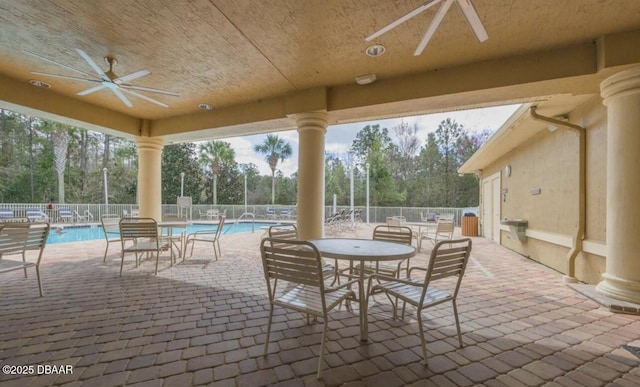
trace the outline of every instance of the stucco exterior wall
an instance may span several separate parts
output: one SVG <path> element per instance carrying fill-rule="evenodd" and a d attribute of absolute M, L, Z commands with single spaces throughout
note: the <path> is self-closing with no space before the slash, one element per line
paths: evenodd
<path fill-rule="evenodd" d="M 501 244 L 517 252 L 563 273 L 567 273 L 569 269 L 569 252 L 578 226 L 579 210 L 579 138 L 576 132 L 563 128 L 559 128 L 554 131 L 543 130 L 492 164 L 483 169 L 482 176 L 488 176 L 498 171 L 503 171 L 506 165 L 511 165 L 511 176 L 501 175 L 501 218 L 528 220 L 527 239 L 524 243 L 513 238 L 503 225 L 501 233 Z M 604 248 L 606 236 L 606 109 L 602 104 L 600 97 L 594 97 L 573 111 L 569 117 L 571 122 L 586 128 L 586 251 L 577 256 L 575 278 L 588 283 L 597 283 L 601 280 L 600 276 L 605 270 Z"/>

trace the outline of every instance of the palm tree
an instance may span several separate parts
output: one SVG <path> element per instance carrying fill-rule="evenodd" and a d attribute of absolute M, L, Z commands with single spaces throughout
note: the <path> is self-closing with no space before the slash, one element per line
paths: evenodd
<path fill-rule="evenodd" d="M 267 137 L 263 143 L 255 146 L 253 150 L 266 156 L 265 159 L 272 171 L 272 205 L 275 204 L 275 173 L 278 162 L 283 161 L 291 156 L 292 152 L 291 145 L 277 135 L 267 135 Z"/>
<path fill-rule="evenodd" d="M 213 175 L 213 205 L 217 205 L 217 177 L 220 169 L 220 165 L 233 161 L 235 157 L 235 151 L 231 148 L 229 143 L 220 141 L 210 141 L 200 145 L 200 161 L 211 168 Z"/>

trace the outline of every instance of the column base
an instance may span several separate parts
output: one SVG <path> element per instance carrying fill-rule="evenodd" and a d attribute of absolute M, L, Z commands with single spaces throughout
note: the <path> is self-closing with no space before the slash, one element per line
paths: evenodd
<path fill-rule="evenodd" d="M 601 276 L 605 279 L 596 286 L 596 291 L 599 293 L 618 300 L 639 304 L 640 304 L 640 282 L 620 278 L 606 273 Z"/>

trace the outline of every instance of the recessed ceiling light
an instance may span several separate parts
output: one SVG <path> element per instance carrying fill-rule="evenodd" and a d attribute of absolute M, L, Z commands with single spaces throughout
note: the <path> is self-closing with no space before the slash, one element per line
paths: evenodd
<path fill-rule="evenodd" d="M 45 82 L 38 80 L 32 79 L 28 81 L 30 82 L 29 83 L 34 86 L 44 88 L 51 88 L 51 85 Z"/>
<path fill-rule="evenodd" d="M 214 107 L 210 104 L 206 103 L 202 103 L 198 105 L 201 110 L 207 111 L 211 111 L 213 108 Z"/>
<path fill-rule="evenodd" d="M 384 46 L 379 44 L 376 44 L 371 46 L 367 47 L 366 52 L 367 55 L 371 57 L 377 57 L 382 55 L 385 51 L 386 50 Z"/>
<path fill-rule="evenodd" d="M 364 85 L 373 83 L 377 79 L 376 74 L 366 74 L 368 75 L 364 75 L 355 77 L 355 79 L 356 83 L 360 85 Z"/>

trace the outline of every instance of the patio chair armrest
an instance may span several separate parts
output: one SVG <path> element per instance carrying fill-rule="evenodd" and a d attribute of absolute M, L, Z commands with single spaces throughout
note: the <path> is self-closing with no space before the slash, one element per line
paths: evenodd
<path fill-rule="evenodd" d="M 376 274 L 374 274 L 369 277 L 369 288 L 374 278 L 379 279 L 401 283 L 409 285 L 418 286 L 422 286 L 422 283 L 417 283 L 413 281 L 402 279 L 392 277 L 384 275 Z"/>
<path fill-rule="evenodd" d="M 425 272 L 429 269 L 425 268 L 416 266 L 409 268 L 408 276 L 409 275 L 410 277 L 411 271 L 416 270 L 425 271 Z"/>
<path fill-rule="evenodd" d="M 196 231 L 192 233 L 189 233 L 188 236 L 194 236 L 203 235 L 214 234 L 218 231 L 216 230 L 203 230 L 199 231 Z"/>
<path fill-rule="evenodd" d="M 339 285 L 335 287 L 327 288 L 325 288 L 325 293 L 330 293 L 341 289 L 354 284 L 358 284 L 359 287 L 359 281 L 358 279 L 354 279 Z"/>

